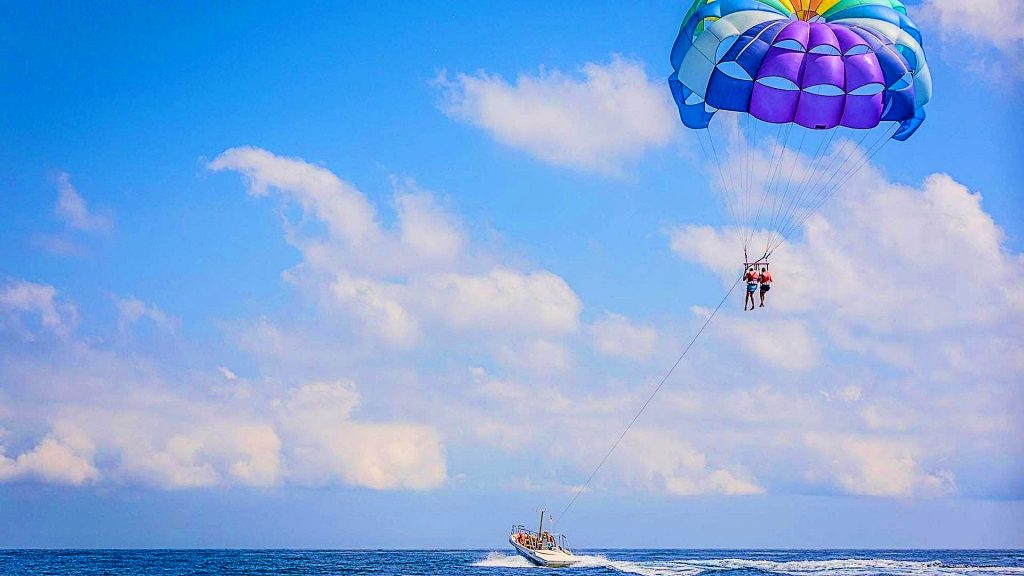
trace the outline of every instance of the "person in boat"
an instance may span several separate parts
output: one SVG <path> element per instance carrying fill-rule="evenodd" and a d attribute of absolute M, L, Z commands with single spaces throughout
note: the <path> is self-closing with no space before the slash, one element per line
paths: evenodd
<path fill-rule="evenodd" d="M 754 295 L 758 290 L 760 276 L 757 272 L 756 267 L 751 266 L 744 275 L 743 278 L 746 283 L 746 292 L 744 306 L 744 310 L 753 310 L 755 307 Z M 747 306 L 749 301 L 749 309 Z"/>
<path fill-rule="evenodd" d="M 770 290 L 773 280 L 771 274 L 766 267 L 762 267 L 758 280 L 760 284 L 760 307 L 765 307 L 765 295 Z"/>

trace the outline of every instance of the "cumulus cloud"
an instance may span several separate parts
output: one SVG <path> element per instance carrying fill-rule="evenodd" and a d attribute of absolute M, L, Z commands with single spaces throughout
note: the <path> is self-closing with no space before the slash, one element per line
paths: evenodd
<path fill-rule="evenodd" d="M 645 150 L 666 145 L 675 133 L 678 122 L 672 103 L 661 81 L 651 79 L 640 62 L 615 56 L 606 64 L 587 63 L 578 75 L 542 70 L 536 75 L 520 74 L 512 84 L 499 76 L 481 72 L 473 75 L 459 74 L 452 81 L 442 76 L 439 82 L 444 90 L 443 111 L 453 118 L 483 129 L 498 141 L 552 164 L 609 174 L 619 174 L 626 163 L 639 157 Z"/>
<path fill-rule="evenodd" d="M 74 230 L 86 232 L 98 232 L 105 233 L 111 230 L 113 226 L 113 218 L 109 213 L 105 212 L 98 213 L 90 210 L 85 200 L 79 193 L 72 183 L 69 174 L 62 172 L 57 175 L 56 179 L 58 190 L 58 199 L 55 208 L 55 213 L 59 219 Z"/>
<path fill-rule="evenodd" d="M 346 485 L 377 489 L 431 489 L 447 481 L 445 454 L 439 432 L 430 425 L 405 420 L 365 419 L 357 414 L 360 398 L 353 382 L 314 382 L 285 389 L 280 395 L 254 386 L 245 397 L 220 394 L 214 387 L 205 392 L 192 381 L 186 386 L 195 390 L 187 395 L 166 379 L 162 370 L 137 357 L 122 357 L 83 341 L 60 340 L 37 345 L 48 351 L 41 355 L 2 356 L 0 379 L 7 383 L 0 398 L 0 416 L 14 425 L 4 438 L 36 446 L 14 456 L 0 449 L 0 482 L 27 481 L 80 485 L 86 483 L 139 484 L 174 490 L 217 486 Z M 242 384 L 236 374 L 225 370 L 234 385 Z M 38 430 L 48 430 L 40 440 L 34 437 Z"/>
<path fill-rule="evenodd" d="M 397 348 L 410 349 L 420 344 L 425 334 L 497 334 L 510 332 L 527 337 L 550 334 L 558 335 L 574 332 L 581 305 L 575 293 L 560 277 L 543 270 L 523 271 L 485 263 L 488 258 L 470 251 L 460 222 L 440 205 L 435 196 L 406 179 L 395 179 L 396 224 L 387 228 L 365 195 L 324 168 L 250 147 L 229 149 L 209 163 L 210 170 L 234 170 L 246 176 L 253 194 L 266 195 L 272 188 L 300 206 L 308 216 L 326 224 L 326 237 L 289 228 L 288 239 L 303 253 L 303 264 L 285 273 L 288 280 L 325 298 L 327 306 L 342 310 L 361 326 L 363 334 Z"/>
<path fill-rule="evenodd" d="M 954 37 L 966 37 L 985 44 L 991 44 L 1000 48 L 1019 47 L 1024 40 L 1024 0 L 974 0 L 967 2 L 960 0 L 926 0 L 923 7 L 926 17 L 934 19 L 943 32 Z"/>
<path fill-rule="evenodd" d="M 118 313 L 117 325 L 121 332 L 126 332 L 130 326 L 143 319 L 150 321 L 157 327 L 163 330 L 173 332 L 177 330 L 180 324 L 180 320 L 167 314 L 157 306 L 148 304 L 141 300 L 130 296 L 126 297 L 120 297 L 114 296 L 114 303 Z"/>
<path fill-rule="evenodd" d="M 942 34 L 943 43 L 937 46 L 938 52 L 946 59 L 989 82 L 1015 81 L 1024 76 L 1024 65 L 1020 62 L 1024 54 L 1024 0 L 926 0 L 920 8 L 920 19 Z"/>
<path fill-rule="evenodd" d="M 347 484 L 377 489 L 394 489 L 399 488 L 419 490 L 435 488 L 443 484 L 447 477 L 444 453 L 439 435 L 432 427 L 410 423 L 375 423 L 354 421 L 349 417 L 360 401 L 352 382 L 312 382 L 294 390 L 280 405 L 283 430 L 294 450 L 295 458 L 290 470 L 291 477 L 305 483 L 320 484 L 339 479 Z"/>
<path fill-rule="evenodd" d="M 637 361 L 642 361 L 647 359 L 655 352 L 658 336 L 656 329 L 652 326 L 635 323 L 625 316 L 613 313 L 607 313 L 604 317 L 599 319 L 590 326 L 590 331 L 595 349 L 604 355 L 626 358 Z"/>
<path fill-rule="evenodd" d="M 617 456 L 618 462 L 614 472 L 628 483 L 638 483 L 645 488 L 663 491 L 676 496 L 689 496 L 707 494 L 720 494 L 734 496 L 759 494 L 765 491 L 754 478 L 742 471 L 710 466 L 707 457 L 688 443 L 675 438 L 661 430 L 637 429 L 631 431 Z"/>
<path fill-rule="evenodd" d="M 19 455 L 15 459 L 5 456 L 3 446 L 0 444 L 0 482 L 33 479 L 56 484 L 78 485 L 95 480 L 99 477 L 99 472 L 92 462 L 94 447 L 87 441 L 81 438 L 62 438 L 46 437 L 34 448 Z"/>
<path fill-rule="evenodd" d="M 402 244 L 421 257 L 433 261 L 452 261 L 459 257 L 463 252 L 466 241 L 459 222 L 437 204 L 431 194 L 419 188 L 413 181 L 406 178 L 395 197 Z"/>
<path fill-rule="evenodd" d="M 774 310 L 765 310 L 761 317 L 754 319 L 725 314 L 718 318 L 719 337 L 724 337 L 732 344 L 738 345 L 743 352 L 751 354 L 769 365 L 789 370 L 808 370 L 819 365 L 819 345 L 803 321 L 790 319 L 777 319 Z M 710 310 L 698 309 L 694 311 L 704 319 L 710 314 Z"/>
<path fill-rule="evenodd" d="M 221 486 L 343 485 L 385 490 L 428 490 L 461 479 L 487 487 L 495 470 L 505 483 L 528 458 L 531 477 L 501 487 L 563 487 L 584 480 L 657 383 L 664 367 L 645 362 L 659 353 L 659 339 L 692 332 L 704 321 L 704 308 L 658 324 L 608 312 L 581 326 L 582 303 L 569 284 L 552 271 L 524 267 L 477 245 L 442 197 L 396 177 L 392 204 L 376 203 L 323 167 L 249 148 L 227 150 L 210 167 L 242 173 L 254 194 L 284 201 L 284 239 L 297 249 L 302 261 L 282 274 L 301 298 L 286 314 L 241 321 L 227 328 L 242 356 L 184 368 L 134 349 L 104 348 L 104 338 L 74 338 L 74 307 L 54 288 L 12 279 L 0 293 L 0 317 L 13 345 L 0 346 L 0 422 L 6 430 L 0 480 L 112 485 L 134 483 L 175 489 Z M 769 308 L 749 313 L 724 310 L 589 488 L 598 491 L 646 491 L 676 497 L 812 491 L 901 498 L 980 490 L 968 476 L 978 461 L 1004 462 L 1019 454 L 1021 432 L 1018 417 L 1022 305 L 1016 293 L 1007 289 L 1022 258 L 1006 249 L 1002 233 L 983 209 L 981 197 L 941 174 L 914 186 L 893 184 L 869 169 L 805 228 L 802 238 L 778 252 Z M 670 231 L 674 251 L 733 282 L 739 239 L 730 228 L 681 226 Z M 158 308 L 142 301 L 125 306 L 125 322 L 156 321 Z M 472 453 L 483 464 L 453 473 L 447 452 Z M 950 275 L 949 253 L 969 267 Z M 942 290 L 920 290 L 942 277 Z M 62 338 L 43 338 L 64 326 Z"/>
<path fill-rule="evenodd" d="M 823 470 L 810 472 L 812 480 L 819 474 L 826 480 L 834 480 L 848 494 L 888 497 L 906 497 L 914 495 L 941 496 L 954 492 L 956 487 L 954 474 L 949 470 L 939 470 L 931 473 L 921 470 L 916 454 L 919 450 L 906 440 L 854 435 L 838 436 L 824 436 L 812 433 L 805 437 L 806 446 L 820 455 L 822 463 L 828 465 Z"/>
<path fill-rule="evenodd" d="M 576 329 L 581 304 L 574 292 L 561 277 L 546 271 L 522 272 L 496 266 L 485 273 L 471 275 L 454 273 L 429 275 L 416 284 L 422 307 L 443 318 L 446 323 L 455 328 L 473 330 L 483 330 L 499 326 L 504 330 L 559 333 L 571 332 Z"/>
<path fill-rule="evenodd" d="M 249 182 L 249 192 L 255 196 L 266 196 L 272 188 L 286 192 L 306 210 L 316 213 L 330 229 L 333 236 L 357 245 L 377 234 L 376 212 L 365 197 L 350 184 L 340 179 L 329 171 L 307 163 L 299 159 L 277 156 L 265 150 L 251 147 L 238 147 L 225 152 L 206 165 L 209 169 L 215 171 L 231 170 L 243 174 Z"/>
<path fill-rule="evenodd" d="M 30 339 L 32 332 L 25 329 L 23 322 L 24 316 L 35 316 L 42 327 L 59 335 L 66 335 L 74 329 L 78 318 L 77 308 L 71 303 L 57 297 L 57 289 L 50 285 L 33 283 L 15 278 L 0 288 L 0 326 L 11 329 Z"/>

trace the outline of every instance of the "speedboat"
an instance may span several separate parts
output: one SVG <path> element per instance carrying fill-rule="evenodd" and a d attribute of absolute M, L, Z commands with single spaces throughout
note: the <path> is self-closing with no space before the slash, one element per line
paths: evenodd
<path fill-rule="evenodd" d="M 511 530 L 509 541 L 518 553 L 532 563 L 538 566 L 558 568 L 570 566 L 580 561 L 569 548 L 565 536 L 561 534 L 556 534 L 544 529 L 545 510 L 540 510 L 540 525 L 538 531 L 534 532 L 529 530 L 523 525 L 514 525 Z"/>

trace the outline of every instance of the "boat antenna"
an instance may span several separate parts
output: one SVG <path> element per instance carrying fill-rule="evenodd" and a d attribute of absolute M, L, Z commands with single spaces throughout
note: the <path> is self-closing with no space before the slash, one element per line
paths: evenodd
<path fill-rule="evenodd" d="M 718 304 L 710 314 L 673 364 L 663 376 L 658 384 L 622 432 L 614 442 L 604 456 L 590 474 L 585 482 L 575 490 L 574 495 L 559 515 L 559 519 L 563 518 L 579 497 L 586 489 L 599 471 L 629 431 L 637 421 L 670 377 L 708 325 L 730 296 L 744 276 L 740 275 L 726 293 Z M 759 261 L 764 260 L 763 256 Z"/>

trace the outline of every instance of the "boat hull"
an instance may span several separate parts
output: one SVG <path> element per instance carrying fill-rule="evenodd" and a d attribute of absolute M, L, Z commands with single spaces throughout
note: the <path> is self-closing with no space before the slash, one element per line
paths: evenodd
<path fill-rule="evenodd" d="M 567 567 L 579 562 L 579 558 L 572 554 L 562 549 L 548 550 L 531 550 L 520 545 L 510 538 L 509 541 L 518 553 L 532 563 L 539 566 L 556 568 L 559 567 Z"/>

